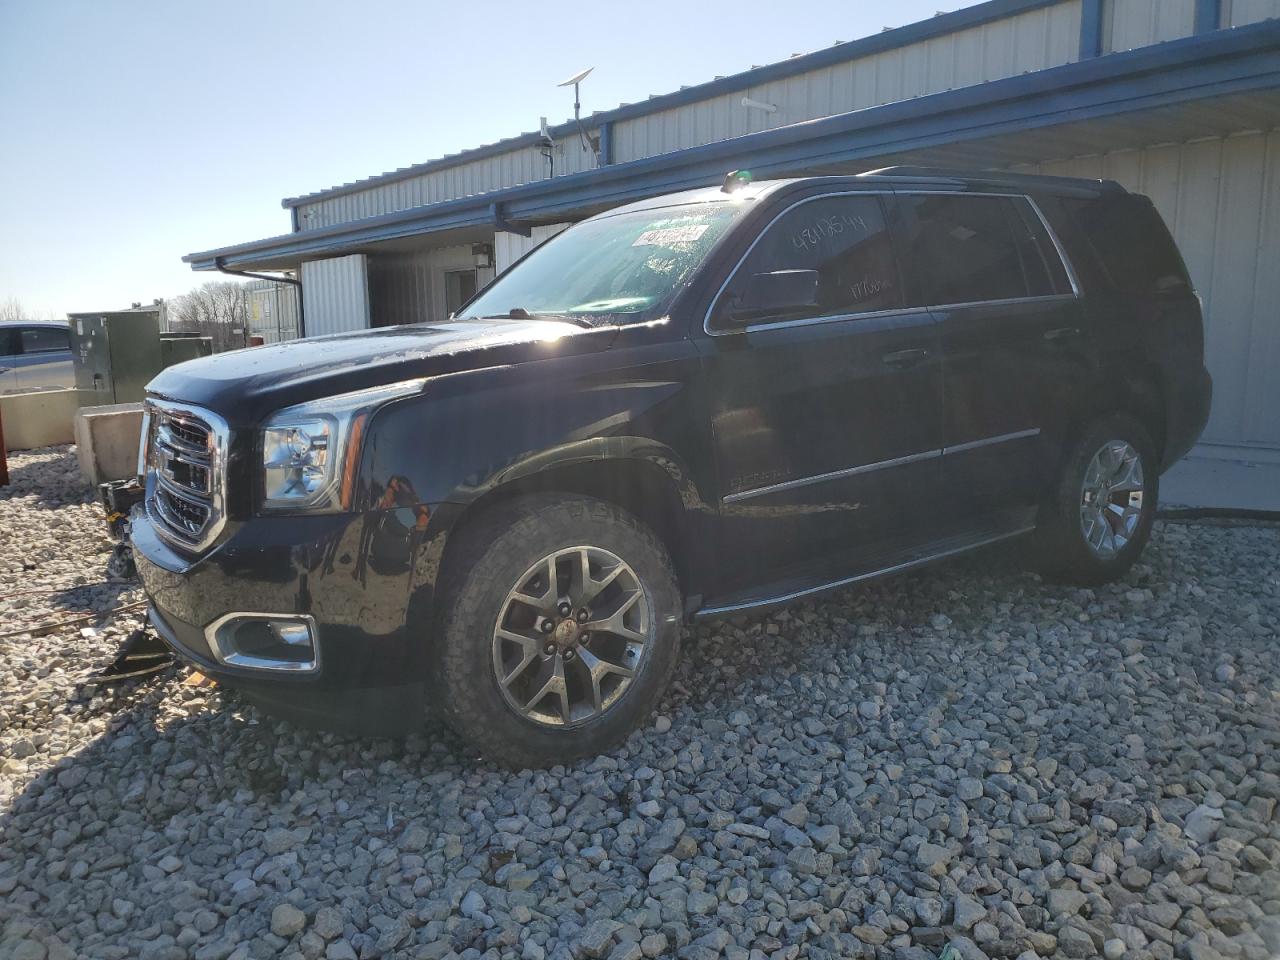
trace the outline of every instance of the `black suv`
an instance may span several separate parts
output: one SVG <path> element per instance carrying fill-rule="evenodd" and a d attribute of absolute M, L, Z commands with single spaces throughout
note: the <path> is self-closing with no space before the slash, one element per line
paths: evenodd
<path fill-rule="evenodd" d="M 473 747 L 508 764 L 535 766 L 570 760 L 615 744 L 650 713 L 672 674 L 684 621 L 772 605 L 1024 535 L 1046 575 L 1094 585 L 1122 575 L 1145 547 L 1162 472 L 1198 439 L 1210 407 L 1199 302 L 1175 245 L 1150 201 L 1109 182 L 892 168 L 867 175 L 757 182 L 732 174 L 724 185 L 645 200 L 588 219 L 532 252 L 446 321 L 320 338 L 197 360 L 166 370 L 150 384 L 143 468 L 147 497 L 134 516 L 133 537 L 155 627 L 183 659 L 261 702 L 297 716 L 385 734 L 415 727 L 430 705 Z"/>

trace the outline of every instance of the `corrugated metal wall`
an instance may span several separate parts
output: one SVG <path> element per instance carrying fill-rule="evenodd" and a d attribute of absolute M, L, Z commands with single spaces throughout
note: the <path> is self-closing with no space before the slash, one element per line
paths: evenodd
<path fill-rule="evenodd" d="M 1104 6 L 1103 39 L 1103 52 L 1108 53 L 1135 48 L 1191 35 L 1194 31 L 1195 0 L 1109 0 Z"/>
<path fill-rule="evenodd" d="M 1235 27 L 1272 18 L 1280 18 L 1280 0 L 1223 0 L 1222 21 L 1224 26 Z"/>
<path fill-rule="evenodd" d="M 1071 62 L 1078 60 L 1081 10 L 1080 0 L 1066 2 L 807 73 L 782 81 L 617 123 L 614 132 L 614 150 L 618 163 L 812 119 L 939 92 Z M 772 114 L 742 105 L 743 96 L 778 107 Z"/>
<path fill-rule="evenodd" d="M 495 268 L 500 275 L 522 256 L 552 237 L 568 228 L 571 224 L 567 223 L 533 226 L 530 237 L 525 237 L 518 234 L 499 232 L 495 235 Z"/>
<path fill-rule="evenodd" d="M 1206 361 L 1215 381 L 1214 410 L 1202 441 L 1211 445 L 1280 447 L 1280 276 L 1280 130 L 1275 130 L 1044 163 L 1019 169 L 1058 175 L 1111 178 L 1152 198 L 1173 231 L 1206 306 Z"/>
<path fill-rule="evenodd" d="M 369 328 L 370 309 L 366 262 L 367 256 L 360 254 L 338 258 L 304 261 L 301 266 L 301 279 L 303 286 L 306 330 L 308 337 Z"/>
<path fill-rule="evenodd" d="M 308 203 L 298 207 L 301 229 L 312 229 L 393 212 L 547 178 L 552 169 L 537 147 L 527 147 L 472 162 L 465 163 L 384 185 L 372 185 L 369 189 Z M 553 149 L 555 175 L 560 176 L 595 168 L 594 153 L 583 149 L 579 137 L 563 138 Z M 596 131 L 588 129 L 589 135 L 596 135 Z"/>

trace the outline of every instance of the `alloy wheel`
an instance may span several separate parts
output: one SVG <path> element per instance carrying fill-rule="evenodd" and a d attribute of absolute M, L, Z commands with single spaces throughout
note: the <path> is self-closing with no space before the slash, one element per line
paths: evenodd
<path fill-rule="evenodd" d="M 492 660 L 495 676 L 504 699 L 516 712 L 541 726 L 558 727 L 574 726 L 599 717 L 617 704 L 639 672 L 652 641 L 654 625 L 645 588 L 631 567 L 610 551 L 594 546 L 576 546 L 553 552 L 532 565 L 508 592 L 501 607 L 493 635 Z"/>
<path fill-rule="evenodd" d="M 1124 440 L 1112 440 L 1102 445 L 1090 461 L 1083 480 L 1080 505 L 1080 523 L 1083 536 L 1091 551 L 1100 558 L 1112 559 L 1135 537 L 1142 518 L 1145 488 L 1141 456 L 1134 446 Z"/>

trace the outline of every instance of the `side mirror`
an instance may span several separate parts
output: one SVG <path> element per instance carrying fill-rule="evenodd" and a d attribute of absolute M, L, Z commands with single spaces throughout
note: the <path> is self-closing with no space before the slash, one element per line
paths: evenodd
<path fill-rule="evenodd" d="M 729 307 L 729 317 L 736 321 L 744 321 L 761 317 L 800 311 L 815 307 L 820 274 L 816 270 L 793 269 L 754 274 L 748 279 L 741 293 Z"/>

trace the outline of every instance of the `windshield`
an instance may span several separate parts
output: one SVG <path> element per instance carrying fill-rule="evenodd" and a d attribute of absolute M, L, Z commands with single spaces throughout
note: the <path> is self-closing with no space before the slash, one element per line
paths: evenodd
<path fill-rule="evenodd" d="M 593 325 L 638 323 L 663 316 L 677 293 L 745 206 L 739 202 L 692 204 L 618 214 L 582 222 L 544 245 L 509 270 L 458 314 L 466 318 L 520 316 L 566 318 Z"/>

